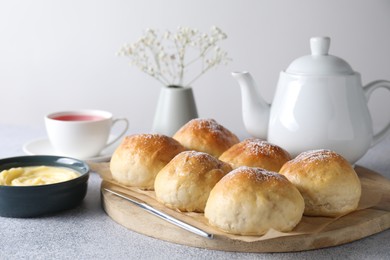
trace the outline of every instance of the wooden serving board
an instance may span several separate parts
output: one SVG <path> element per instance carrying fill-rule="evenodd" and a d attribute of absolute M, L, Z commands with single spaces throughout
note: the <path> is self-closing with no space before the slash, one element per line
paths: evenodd
<path fill-rule="evenodd" d="M 102 205 L 107 214 L 116 222 L 131 230 L 154 238 L 189 246 L 226 251 L 255 252 L 289 252 L 316 249 L 339 245 L 354 241 L 363 238 L 390 228 L 390 181 L 379 174 L 365 168 L 357 166 L 355 169 L 358 174 L 362 184 L 362 202 L 366 207 L 339 218 L 326 218 L 304 217 L 299 225 L 290 233 L 281 233 L 273 230 L 261 237 L 241 236 L 230 235 L 209 226 L 202 213 L 182 213 L 167 208 L 156 201 L 152 194 L 141 190 L 123 188 L 108 180 L 104 179 L 101 185 L 102 199 Z M 215 237 L 211 239 L 204 238 L 175 226 L 104 190 L 105 187 L 126 193 L 145 201 L 150 205 L 183 221 L 212 233 Z"/>

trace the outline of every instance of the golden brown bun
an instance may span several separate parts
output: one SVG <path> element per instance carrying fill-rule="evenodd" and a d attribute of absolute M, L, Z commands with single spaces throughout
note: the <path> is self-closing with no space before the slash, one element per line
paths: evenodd
<path fill-rule="evenodd" d="M 164 204 L 168 207 L 182 211 L 204 212 L 204 208 L 210 191 L 219 180 L 232 169 L 229 165 L 206 153 L 193 151 L 186 151 L 179 154 L 175 157 L 157 174 L 154 186 L 157 200 Z"/>
<path fill-rule="evenodd" d="M 359 178 L 349 162 L 340 155 L 334 152 L 327 150 L 315 150 L 302 153 L 292 160 L 286 163 L 279 172 L 287 177 L 298 189 L 304 198 L 305 202 L 305 215 L 314 216 L 327 216 L 334 217 L 349 213 L 357 208 L 361 194 L 361 186 Z"/>
<path fill-rule="evenodd" d="M 153 189 L 155 177 L 160 170 L 175 156 L 186 149 L 178 142 L 172 138 L 167 136 L 156 134 L 138 134 L 125 137 L 120 146 L 116 149 L 111 158 L 110 167 L 113 179 L 126 186 L 134 186 L 143 189 Z"/>
<path fill-rule="evenodd" d="M 270 143 L 260 139 L 250 138 L 234 145 L 224 152 L 219 158 L 221 160 L 230 164 L 233 168 L 237 168 L 240 166 L 258 167 L 263 168 L 270 171 L 278 172 L 283 165 L 288 161 L 291 160 L 289 153 L 280 147 L 276 145 Z"/>
<path fill-rule="evenodd" d="M 180 142 L 182 145 L 190 150 L 194 150 L 202 152 L 208 153 L 218 158 L 223 152 L 233 145 L 239 142 L 238 137 L 227 129 L 212 119 L 194 119 L 191 120 L 177 131 L 174 135 L 173 138 Z"/>
<path fill-rule="evenodd" d="M 285 177 L 277 173 L 258 168 L 242 166 L 232 171 L 222 178 L 215 186 L 210 193 L 205 210 L 205 216 L 211 225 L 229 233 L 243 235 L 261 235 L 266 233 L 269 229 L 273 229 L 284 232 L 290 231 L 300 222 L 304 208 L 304 201 L 301 195 L 295 186 L 288 181 Z"/>

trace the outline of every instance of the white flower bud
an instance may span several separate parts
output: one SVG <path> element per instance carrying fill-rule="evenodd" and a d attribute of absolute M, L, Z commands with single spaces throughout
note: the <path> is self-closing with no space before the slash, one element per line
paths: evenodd
<path fill-rule="evenodd" d="M 194 73 L 191 74 L 195 75 L 194 79 L 198 78 L 211 68 L 216 66 L 222 63 L 226 64 L 229 60 L 226 52 L 216 45 L 219 41 L 227 38 L 227 35 L 219 28 L 213 25 L 210 29 L 210 33 L 201 33 L 196 29 L 188 27 L 182 27 L 178 26 L 176 33 L 172 33 L 168 30 L 162 33 L 150 28 L 146 29 L 144 35 L 135 42 L 131 44 L 124 45 L 117 54 L 129 58 L 130 64 L 158 80 L 165 85 L 176 84 L 183 81 L 184 74 L 187 73 L 191 65 L 195 63 L 202 63 L 202 68 L 198 74 Z M 190 81 L 189 84 L 194 81 Z"/>

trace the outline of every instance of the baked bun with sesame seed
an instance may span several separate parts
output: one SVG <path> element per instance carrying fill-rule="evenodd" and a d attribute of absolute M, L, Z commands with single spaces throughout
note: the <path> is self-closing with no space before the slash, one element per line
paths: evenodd
<path fill-rule="evenodd" d="M 361 186 L 359 178 L 353 168 L 347 160 L 335 152 L 328 150 L 314 150 L 301 153 L 294 159 L 288 162 L 281 168 L 280 173 L 285 176 L 296 186 L 301 193 L 305 201 L 305 210 L 304 214 L 310 216 L 320 216 L 335 217 L 343 215 L 356 210 L 361 196 Z"/>
<path fill-rule="evenodd" d="M 282 175 L 259 168 L 242 166 L 232 171 L 223 177 L 215 186 L 211 191 L 205 209 L 205 216 L 208 220 L 210 225 L 218 228 L 225 232 L 240 235 L 263 235 L 270 229 L 285 232 L 291 231 L 301 220 L 304 209 L 304 201 L 297 188 Z"/>
<path fill-rule="evenodd" d="M 229 165 L 206 153 L 194 151 L 184 151 L 173 158 L 156 176 L 154 187 L 157 200 L 170 208 L 181 211 L 194 212 L 204 212 L 204 208 L 210 192 L 216 183 L 232 169 Z"/>
<path fill-rule="evenodd" d="M 185 149 L 181 144 L 172 138 L 164 135 L 156 134 L 137 134 L 125 137 L 113 154 L 110 163 L 110 168 L 113 179 L 119 183 L 126 186 L 133 186 L 145 189 L 152 190 L 154 187 L 154 181 L 157 174 L 170 160 Z"/>
<path fill-rule="evenodd" d="M 202 119 L 198 118 L 191 120 L 183 126 L 174 134 L 173 138 L 180 142 L 183 146 L 190 150 L 196 150 L 194 151 L 204 152 L 214 156 L 218 158 L 221 154 L 233 145 L 239 142 L 239 140 L 237 136 L 223 126 L 218 123 L 213 119 Z"/>
<path fill-rule="evenodd" d="M 219 158 L 221 160 L 230 164 L 233 168 L 237 168 L 241 166 L 258 167 L 263 168 L 270 171 L 278 172 L 283 165 L 288 161 L 291 160 L 290 154 L 279 146 L 275 145 L 263 140 L 254 138 L 248 138 L 239 143 L 235 144 L 223 153 Z"/>

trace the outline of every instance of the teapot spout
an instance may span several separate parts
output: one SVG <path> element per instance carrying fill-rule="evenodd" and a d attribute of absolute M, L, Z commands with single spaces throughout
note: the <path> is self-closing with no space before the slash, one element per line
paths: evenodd
<path fill-rule="evenodd" d="M 241 72 L 232 72 L 232 76 L 237 80 L 241 89 L 242 105 L 242 113 L 244 125 L 248 133 L 253 136 L 258 138 L 267 139 L 269 119 L 270 109 L 270 105 L 265 101 L 261 95 L 256 83 L 250 73 L 246 71 Z"/>

